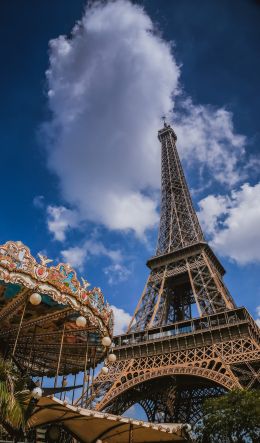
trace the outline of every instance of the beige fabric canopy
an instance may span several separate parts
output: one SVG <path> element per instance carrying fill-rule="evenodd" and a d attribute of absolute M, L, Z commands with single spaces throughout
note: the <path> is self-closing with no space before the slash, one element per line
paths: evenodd
<path fill-rule="evenodd" d="M 189 441 L 189 434 L 190 426 L 181 424 L 156 424 L 130 419 L 123 417 L 75 407 L 55 398 L 43 397 L 38 402 L 29 424 L 32 427 L 38 427 L 53 423 L 62 423 L 63 427 L 69 431 L 74 437 L 85 443 L 96 443 L 99 439 L 104 443 L 148 443 L 178 441 L 178 442 Z"/>

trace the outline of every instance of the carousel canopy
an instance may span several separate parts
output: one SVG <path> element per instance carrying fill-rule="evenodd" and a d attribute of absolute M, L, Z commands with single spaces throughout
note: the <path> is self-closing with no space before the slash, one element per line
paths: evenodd
<path fill-rule="evenodd" d="M 51 260 L 39 254 L 39 262 L 32 256 L 28 247 L 20 242 L 10 241 L 0 247 L 0 341 L 3 352 L 11 352 L 18 365 L 23 369 L 30 369 L 30 374 L 54 376 L 59 358 L 59 374 L 76 373 L 96 364 L 104 357 L 106 350 L 101 341 L 104 336 L 112 337 L 113 321 L 112 312 L 108 305 L 104 303 L 104 298 L 100 288 L 95 287 L 90 290 L 88 282 L 82 278 L 82 284 L 78 279 L 75 271 L 68 264 L 62 263 L 55 266 L 50 266 Z M 60 352 L 62 341 L 62 354 Z"/>
<path fill-rule="evenodd" d="M 180 424 L 155 424 L 99 412 L 75 407 L 59 400 L 55 398 L 48 398 L 44 397 L 39 401 L 30 420 L 29 425 L 32 427 L 38 427 L 50 424 L 60 424 L 76 438 L 83 443 L 95 443 L 99 442 L 108 443 L 127 443 L 131 442 L 140 443 L 148 443 L 177 441 L 179 442 L 190 441 L 189 437 L 190 425 Z"/>

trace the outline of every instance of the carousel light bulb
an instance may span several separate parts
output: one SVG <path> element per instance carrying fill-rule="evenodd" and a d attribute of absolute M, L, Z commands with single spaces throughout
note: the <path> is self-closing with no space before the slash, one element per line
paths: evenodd
<path fill-rule="evenodd" d="M 87 322 L 86 318 L 82 316 L 78 316 L 80 317 L 77 317 L 76 321 L 76 325 L 79 327 L 85 327 Z"/>
<path fill-rule="evenodd" d="M 40 399 L 42 396 L 42 389 L 40 387 L 36 387 L 32 390 L 31 395 L 34 399 Z"/>
<path fill-rule="evenodd" d="M 105 375 L 107 375 L 109 370 L 108 369 L 105 365 L 103 368 L 102 366 L 101 372 Z"/>
<path fill-rule="evenodd" d="M 117 358 L 115 354 L 112 353 L 108 355 L 108 360 L 110 363 L 114 363 L 115 362 Z"/>
<path fill-rule="evenodd" d="M 62 382 L 62 386 L 65 387 L 66 387 L 68 383 L 67 378 L 64 377 L 63 381 Z"/>
<path fill-rule="evenodd" d="M 35 306 L 40 304 L 42 299 L 41 295 L 40 294 L 35 292 L 36 293 L 32 293 L 29 299 L 30 303 Z"/>
<path fill-rule="evenodd" d="M 111 344 L 111 340 L 109 336 L 104 336 L 102 339 L 102 345 L 106 347 L 109 347 Z"/>

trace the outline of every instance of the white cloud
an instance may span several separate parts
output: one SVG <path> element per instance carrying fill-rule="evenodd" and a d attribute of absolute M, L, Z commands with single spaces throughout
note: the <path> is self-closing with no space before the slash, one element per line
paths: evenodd
<path fill-rule="evenodd" d="M 157 202 L 150 197 L 146 197 L 140 192 L 130 192 L 123 195 L 111 195 L 111 198 L 102 206 L 103 214 L 99 215 L 103 217 L 102 221 L 108 228 L 124 230 L 133 229 L 138 236 L 141 237 L 146 229 L 151 228 L 156 224 L 159 218 L 156 210 L 157 206 Z"/>
<path fill-rule="evenodd" d="M 146 190 L 160 185 L 160 150 L 155 137 L 163 114 L 170 112 L 172 105 L 172 94 L 176 89 L 180 70 L 171 55 L 170 46 L 153 33 L 153 24 L 141 7 L 122 0 L 103 4 L 97 3 L 87 10 L 80 24 L 75 26 L 70 40 L 62 36 L 50 42 L 50 67 L 47 73 L 49 88 L 49 104 L 53 117 L 49 130 L 53 141 L 49 146 L 49 165 L 60 177 L 63 195 L 68 202 L 75 204 L 86 219 L 101 223 L 112 229 L 133 229 L 140 237 L 146 228 L 152 227 L 158 220 L 156 209 L 157 203 L 151 194 L 147 194 Z"/>
<path fill-rule="evenodd" d="M 77 212 L 68 209 L 63 206 L 51 206 L 51 205 L 47 207 L 47 223 L 49 231 L 53 234 L 55 239 L 59 241 L 64 241 L 66 236 L 66 232 L 71 228 L 77 227 L 79 223 L 79 217 Z"/>
<path fill-rule="evenodd" d="M 235 133 L 231 113 L 224 109 L 216 109 L 210 106 L 194 105 L 190 98 L 181 102 L 180 107 L 176 115 L 176 119 L 174 126 L 179 140 L 182 156 L 189 164 L 200 164 L 203 168 L 207 167 L 210 172 L 213 172 L 215 179 L 224 184 L 232 185 L 241 180 L 241 172 L 239 163 L 245 152 L 246 137 Z"/>
<path fill-rule="evenodd" d="M 114 335 L 118 335 L 122 334 L 127 331 L 126 330 L 131 320 L 132 316 L 126 312 L 122 309 L 115 306 L 111 305 L 114 315 L 114 323 L 115 321 L 114 328 Z"/>
<path fill-rule="evenodd" d="M 117 249 L 115 250 L 111 250 L 106 248 L 103 244 L 104 243 L 91 239 L 89 240 L 88 240 L 84 243 L 84 247 L 89 254 L 97 256 L 105 256 L 109 258 L 114 262 L 121 262 L 122 260 L 122 255 L 121 251 Z"/>
<path fill-rule="evenodd" d="M 108 283 L 111 285 L 117 284 L 120 282 L 126 281 L 132 272 L 125 266 L 119 263 L 116 263 L 109 266 L 108 266 L 103 270 L 105 274 L 108 278 Z"/>
<path fill-rule="evenodd" d="M 230 201 L 228 197 L 219 195 L 219 196 L 210 195 L 200 201 L 199 204 L 200 210 L 198 214 L 203 229 L 209 234 L 215 234 L 218 227 L 219 219 L 223 214 L 227 214 L 228 208 Z"/>
<path fill-rule="evenodd" d="M 47 73 L 49 106 L 52 113 L 52 119 L 45 127 L 48 138 L 47 145 L 49 167 L 59 176 L 63 198 L 80 212 L 79 218 L 100 223 L 111 229 L 125 230 L 132 229 L 141 238 L 146 229 L 154 226 L 158 220 L 157 208 L 160 183 L 160 150 L 156 135 L 163 113 L 170 116 L 174 105 L 174 97 L 181 93 L 178 82 L 180 70 L 172 54 L 172 47 L 156 34 L 153 23 L 141 7 L 124 0 L 118 0 L 113 2 L 93 3 L 86 11 L 82 19 L 74 28 L 70 38 L 60 36 L 50 42 L 50 65 Z M 244 151 L 245 137 L 234 134 L 231 114 L 223 109 L 215 110 L 205 106 L 194 106 L 190 100 L 178 99 L 181 104 L 174 116 L 176 131 L 180 141 L 179 148 L 184 158 L 202 165 L 206 165 L 217 179 L 224 183 L 235 183 L 238 179 L 237 164 Z M 66 230 L 58 236 L 63 238 Z"/>
<path fill-rule="evenodd" d="M 87 252 L 85 248 L 77 247 L 71 247 L 65 250 L 61 251 L 61 253 L 63 260 L 71 266 L 77 268 L 81 271 L 82 271 L 84 262 L 86 258 L 87 254 Z"/>
<path fill-rule="evenodd" d="M 260 261 L 260 207 L 259 203 L 260 199 L 260 183 L 252 186 L 246 183 L 238 190 L 232 191 L 230 196 L 216 196 L 210 195 L 199 202 L 200 210 L 198 214 L 203 226 L 211 236 L 211 244 L 213 248 L 221 254 L 230 258 L 241 264 L 244 264 L 255 261 Z"/>
<path fill-rule="evenodd" d="M 77 268 L 81 271 L 83 270 L 83 266 L 88 256 L 103 256 L 107 257 L 119 267 L 121 265 L 117 262 L 121 262 L 123 257 L 121 251 L 117 249 L 114 250 L 106 248 L 101 242 L 91 239 L 84 242 L 82 246 L 69 247 L 69 248 L 61 251 L 61 255 L 64 261 L 68 262 L 71 266 Z"/>
<path fill-rule="evenodd" d="M 33 198 L 33 204 L 35 208 L 39 209 L 43 209 L 45 205 L 44 198 L 44 196 L 42 195 L 38 195 Z"/>

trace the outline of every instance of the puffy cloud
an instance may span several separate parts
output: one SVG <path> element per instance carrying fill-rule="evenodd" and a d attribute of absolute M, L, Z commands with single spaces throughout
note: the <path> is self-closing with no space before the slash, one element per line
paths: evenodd
<path fill-rule="evenodd" d="M 115 306 L 111 305 L 114 315 L 114 335 L 118 335 L 123 334 L 126 330 L 131 320 L 132 316 L 126 312 L 122 309 Z"/>
<path fill-rule="evenodd" d="M 83 248 L 77 246 L 75 247 L 71 247 L 65 250 L 61 251 L 61 254 L 64 261 L 74 268 L 78 268 L 81 272 L 83 269 L 83 265 L 87 255 L 87 251 Z"/>
<path fill-rule="evenodd" d="M 203 226 L 211 236 L 210 245 L 221 254 L 230 258 L 241 264 L 245 264 L 254 261 L 260 261 L 260 207 L 258 203 L 260 200 L 260 183 L 252 186 L 246 183 L 238 190 L 232 191 L 230 196 L 217 196 L 211 195 L 200 201 L 199 204 L 200 210 L 198 214 Z"/>
<path fill-rule="evenodd" d="M 49 231 L 53 234 L 55 239 L 59 241 L 64 241 L 66 236 L 66 232 L 71 228 L 77 227 L 79 223 L 79 217 L 77 212 L 66 208 L 63 206 L 51 206 L 51 205 L 47 207 L 47 224 Z"/>
<path fill-rule="evenodd" d="M 127 280 L 131 273 L 131 271 L 125 266 L 119 263 L 116 263 L 111 265 L 104 268 L 104 272 L 108 277 L 108 282 L 110 285 L 117 284 L 126 280 Z"/>
<path fill-rule="evenodd" d="M 155 138 L 163 114 L 170 112 L 172 105 L 172 94 L 176 89 L 180 70 L 171 55 L 170 46 L 153 33 L 153 24 L 142 8 L 124 0 L 102 4 L 98 3 L 87 9 L 82 21 L 74 28 L 71 39 L 62 36 L 50 42 L 50 67 L 47 73 L 49 88 L 49 104 L 53 117 L 48 129 L 54 142 L 49 142 L 49 165 L 60 177 L 63 194 L 69 203 L 76 204 L 86 219 L 101 222 L 109 228 L 122 230 L 133 229 L 140 237 L 147 227 L 152 227 L 158 220 L 156 209 L 157 202 L 149 191 L 150 187 L 159 186 L 160 150 Z"/>
<path fill-rule="evenodd" d="M 114 262 L 121 262 L 122 258 L 122 254 L 120 250 L 116 249 L 117 250 L 112 250 L 108 249 L 104 246 L 102 242 L 97 241 L 93 239 L 89 239 L 91 240 L 87 240 L 84 244 L 84 247 L 89 254 L 97 256 L 105 256 L 109 258 Z"/>
<path fill-rule="evenodd" d="M 178 138 L 182 156 L 190 165 L 200 165 L 203 169 L 207 167 L 209 172 L 213 173 L 214 179 L 224 184 L 232 185 L 242 179 L 239 163 L 245 152 L 246 137 L 242 135 L 236 134 L 233 127 L 232 114 L 224 109 L 215 109 L 210 106 L 194 105 L 190 99 L 186 99 L 180 103 L 174 125 Z"/>
<path fill-rule="evenodd" d="M 146 229 L 151 228 L 156 224 L 159 218 L 156 211 L 157 203 L 152 198 L 144 196 L 141 192 L 135 192 L 127 193 L 127 192 L 123 195 L 111 195 L 111 197 L 108 201 L 104 201 L 104 205 L 102 207 L 103 212 L 102 217 L 103 217 L 102 222 L 110 229 L 117 229 L 124 230 L 133 229 L 138 236 L 141 237 Z"/>
<path fill-rule="evenodd" d="M 48 165 L 59 176 L 63 198 L 80 212 L 79 218 L 101 223 L 110 229 L 125 230 L 131 229 L 141 238 L 147 228 L 152 228 L 158 220 L 157 208 L 160 183 L 160 150 L 156 135 L 158 129 L 161 125 L 161 117 L 165 114 L 170 117 L 176 96 L 180 95 L 179 81 L 180 69 L 173 56 L 171 44 L 165 42 L 156 32 L 153 24 L 143 8 L 124 0 L 93 4 L 86 10 L 82 20 L 75 25 L 70 37 L 60 36 L 50 42 L 50 64 L 47 73 L 49 107 L 52 113 L 51 121 L 44 126 L 47 135 Z M 209 107 L 193 105 L 190 99 L 178 98 L 179 106 L 174 116 L 181 154 L 188 161 L 207 166 L 216 179 L 224 183 L 235 183 L 238 179 L 237 164 L 244 150 L 245 137 L 234 134 L 231 114 L 223 109 L 215 110 Z M 57 235 L 63 239 L 66 228 Z M 228 152 L 229 162 L 225 161 Z"/>
<path fill-rule="evenodd" d="M 121 250 L 111 250 L 106 248 L 103 244 L 104 243 L 91 239 L 84 242 L 82 246 L 69 247 L 69 248 L 61 251 L 61 255 L 64 261 L 68 262 L 72 267 L 76 267 L 82 272 L 84 263 L 88 256 L 103 256 L 108 257 L 111 261 L 115 263 L 117 262 L 121 262 L 122 258 Z M 120 265 L 117 263 L 118 267 Z"/>
<path fill-rule="evenodd" d="M 218 228 L 218 224 L 219 220 L 222 215 L 227 213 L 228 207 L 230 201 L 227 196 L 220 196 L 208 195 L 206 198 L 202 199 L 199 203 L 200 210 L 198 214 L 199 216 L 202 227 L 208 234 L 215 234 Z"/>
<path fill-rule="evenodd" d="M 33 198 L 33 204 L 35 208 L 39 209 L 43 209 L 45 205 L 44 198 L 44 196 L 42 195 L 38 195 Z"/>

